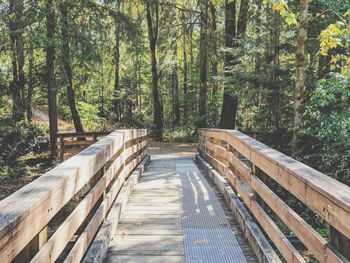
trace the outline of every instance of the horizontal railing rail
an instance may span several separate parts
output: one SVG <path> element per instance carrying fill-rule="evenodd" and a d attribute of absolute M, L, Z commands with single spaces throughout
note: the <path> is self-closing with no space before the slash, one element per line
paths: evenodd
<path fill-rule="evenodd" d="M 199 151 L 202 157 L 224 176 L 238 196 L 240 197 L 263 230 L 287 262 L 305 262 L 303 257 L 277 225 L 271 214 L 278 217 L 295 235 L 319 262 L 349 262 L 350 252 L 350 187 L 345 185 L 306 165 L 271 148 L 236 130 L 199 129 Z M 329 225 L 329 238 L 324 238 L 296 212 L 290 207 L 276 189 L 277 184 L 283 191 L 291 194 L 321 218 Z"/>
<path fill-rule="evenodd" d="M 132 171 L 144 158 L 147 154 L 146 130 L 118 130 L 111 133 L 86 149 L 56 167 L 0 202 L 0 262 L 53 262 L 64 255 L 64 262 L 80 262 L 84 254 L 111 206 L 118 195 L 119 191 L 126 179 Z"/>
<path fill-rule="evenodd" d="M 82 147 L 83 146 L 87 146 L 91 145 L 95 143 L 101 138 L 111 133 L 111 131 L 94 131 L 90 132 L 61 132 L 57 134 L 57 156 L 62 163 L 64 160 L 64 153 L 70 150 L 68 149 L 76 146 Z"/>

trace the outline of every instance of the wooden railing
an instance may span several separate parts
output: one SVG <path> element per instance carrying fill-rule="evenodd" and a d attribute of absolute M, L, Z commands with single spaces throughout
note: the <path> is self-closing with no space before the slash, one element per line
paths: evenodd
<path fill-rule="evenodd" d="M 80 261 L 114 201 L 125 180 L 131 172 L 144 158 L 147 154 L 146 147 L 147 130 L 118 130 L 113 132 L 99 141 L 40 177 L 34 181 L 0 202 L 0 262 L 53 262 L 60 257 L 61 261 L 68 262 L 80 262 Z"/>
<path fill-rule="evenodd" d="M 65 152 L 67 152 L 72 148 L 77 146 L 81 147 L 82 146 L 87 146 L 91 145 L 95 143 L 101 138 L 112 132 L 109 131 L 95 131 L 91 132 L 70 132 L 58 133 L 57 136 L 57 156 L 62 163 L 64 160 L 64 156 Z"/>
<path fill-rule="evenodd" d="M 236 130 L 199 129 L 199 151 L 202 157 L 216 170 L 225 177 L 236 194 L 244 203 L 270 241 L 272 241 L 279 252 L 287 262 L 306 262 L 302 256 L 276 224 L 275 217 L 279 218 L 305 246 L 319 262 L 349 262 L 350 254 L 350 187 L 339 182 L 261 143 Z M 329 228 L 329 238 L 325 239 L 298 214 L 290 207 L 276 189 L 291 194 L 309 208 L 327 223 Z"/>

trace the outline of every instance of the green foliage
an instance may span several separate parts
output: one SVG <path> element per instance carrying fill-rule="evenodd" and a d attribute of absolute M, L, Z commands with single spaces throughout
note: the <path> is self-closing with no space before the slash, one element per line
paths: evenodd
<path fill-rule="evenodd" d="M 77 106 L 81 116 L 81 120 L 84 127 L 86 127 L 86 130 L 103 130 L 103 127 L 106 122 L 104 118 L 99 116 L 99 105 L 95 105 L 83 102 L 78 102 Z"/>
<path fill-rule="evenodd" d="M 332 73 L 328 79 L 323 79 L 318 82 L 316 90 L 310 94 L 309 102 L 305 111 L 305 118 L 304 127 L 300 130 L 300 134 L 309 142 L 305 148 L 304 155 L 302 159 L 335 178 L 350 185 L 350 109 L 349 105 L 350 99 L 350 74 L 344 75 L 337 73 Z M 312 148 L 308 149 L 311 142 Z"/>
<path fill-rule="evenodd" d="M 12 178 L 21 175 L 21 169 L 16 163 L 18 158 L 23 155 L 32 152 L 37 153 L 47 149 L 48 145 L 47 131 L 43 128 L 33 124 L 27 124 L 23 122 L 12 124 L 7 120 L 1 120 L 0 123 L 1 128 L 6 126 L 6 129 L 2 129 L 0 139 L 0 148 L 2 149 L 0 153 L 0 180 L 8 177 Z"/>
<path fill-rule="evenodd" d="M 190 127 L 185 127 L 183 128 L 178 128 L 174 130 L 170 130 L 168 129 L 164 130 L 164 141 L 171 142 L 197 142 L 197 136 L 193 133 L 193 129 Z"/>

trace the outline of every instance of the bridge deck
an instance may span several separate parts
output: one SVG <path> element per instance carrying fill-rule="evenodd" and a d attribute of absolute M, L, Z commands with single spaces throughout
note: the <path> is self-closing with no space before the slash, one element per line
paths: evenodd
<path fill-rule="evenodd" d="M 238 228 L 237 224 L 210 183 L 206 180 L 192 160 L 193 154 L 175 148 L 159 150 L 151 148 L 151 162 L 147 170 L 140 179 L 138 184 L 132 193 L 109 248 L 106 262 L 133 262 L 137 263 L 160 262 L 257 262 L 255 257 L 243 239 Z"/>

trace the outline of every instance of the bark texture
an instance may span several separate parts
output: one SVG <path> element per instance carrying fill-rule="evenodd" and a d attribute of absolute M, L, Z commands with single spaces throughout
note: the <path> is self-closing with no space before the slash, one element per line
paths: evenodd
<path fill-rule="evenodd" d="M 115 33 L 115 47 L 114 60 L 115 66 L 114 87 L 114 111 L 116 115 L 117 120 L 120 121 L 122 112 L 120 100 L 118 97 L 120 92 L 119 77 L 119 71 L 120 65 L 119 67 L 120 59 L 120 22 L 117 17 L 118 16 L 114 15 Z M 119 14 L 120 10 L 121 1 L 119 0 L 117 2 L 117 10 Z"/>
<path fill-rule="evenodd" d="M 229 86 L 225 82 L 222 107 L 221 112 L 220 128 L 225 129 L 234 129 L 236 120 L 237 105 L 238 99 L 233 93 Z M 236 1 L 225 0 L 225 48 L 234 48 L 235 46 L 236 30 L 235 32 L 236 24 Z M 234 55 L 230 52 L 225 52 L 224 63 L 225 71 L 224 75 L 227 80 L 231 75 L 229 71 L 234 64 Z"/>
<path fill-rule="evenodd" d="M 69 41 L 69 32 L 68 15 L 69 15 L 67 6 L 65 2 L 61 2 L 60 7 L 61 17 L 62 21 L 61 34 L 62 39 L 61 54 L 61 59 L 65 77 L 67 88 L 67 95 L 70 109 L 74 125 L 76 132 L 84 132 L 79 113 L 76 107 L 76 104 L 73 83 L 73 75 L 71 65 L 71 59 Z"/>
<path fill-rule="evenodd" d="M 163 107 L 160 100 L 158 85 L 158 73 L 157 69 L 156 46 L 158 38 L 159 11 L 159 5 L 158 1 L 147 0 L 146 3 L 147 19 L 148 31 L 150 47 L 151 65 L 152 71 L 152 83 L 153 105 L 153 111 L 154 133 L 154 138 L 157 140 L 162 140 L 163 130 Z"/>
<path fill-rule="evenodd" d="M 55 63 L 55 48 L 54 44 L 55 32 L 55 28 L 56 24 L 53 4 L 53 0 L 47 0 L 46 3 L 47 12 L 46 17 L 47 41 L 46 52 L 46 74 L 48 94 L 49 117 L 50 135 L 50 149 L 52 157 L 56 156 L 56 146 L 57 128 L 58 130 L 57 121 L 57 88 L 56 83 L 54 61 Z"/>
<path fill-rule="evenodd" d="M 305 83 L 305 45 L 307 38 L 308 18 L 308 14 L 309 0 L 300 0 L 299 28 L 299 32 L 297 38 L 296 61 L 296 76 L 295 99 L 294 126 L 293 151 L 295 154 L 296 148 L 296 143 L 297 137 L 296 132 L 298 128 L 302 125 L 305 102 L 305 92 L 306 88 Z"/>
<path fill-rule="evenodd" d="M 249 0 L 241 0 L 240 7 L 237 24 L 237 32 L 236 29 L 236 1 L 225 0 L 225 48 L 238 48 L 240 43 L 240 39 L 244 37 L 246 31 L 248 20 Z M 224 89 L 223 101 L 221 113 L 220 128 L 227 129 L 235 129 L 236 119 L 238 104 L 238 99 L 231 87 L 229 87 L 226 82 Z M 239 64 L 238 58 L 234 57 L 230 52 L 226 52 L 224 61 L 225 67 L 225 75 L 226 79 L 232 77 L 228 70 L 232 70 L 232 66 Z"/>
<path fill-rule="evenodd" d="M 174 62 L 172 75 L 172 79 L 173 103 L 173 130 L 180 122 L 180 109 L 179 90 L 178 71 L 178 60 L 177 45 L 177 41 L 175 40 L 174 48 L 173 53 L 173 60 Z M 175 35 L 175 39 L 177 39 L 177 35 Z"/>
<path fill-rule="evenodd" d="M 208 14 L 208 0 L 200 0 L 200 8 L 201 12 L 200 19 L 200 60 L 199 65 L 200 69 L 200 76 L 199 99 L 199 104 L 198 111 L 199 115 L 198 128 L 202 127 L 206 127 L 206 113 L 207 91 L 207 64 L 208 56 L 207 52 L 208 46 L 207 40 Z"/>
<path fill-rule="evenodd" d="M 12 74 L 13 78 L 10 85 L 12 97 L 13 106 L 12 107 L 12 120 L 17 121 L 23 120 L 27 121 L 28 117 L 26 113 L 24 94 L 25 83 L 24 66 L 25 61 L 24 52 L 23 41 L 23 37 L 21 33 L 21 29 L 23 16 L 23 0 L 9 0 L 9 6 L 10 12 L 14 14 L 9 23 L 10 35 L 10 39 L 12 55 Z"/>

